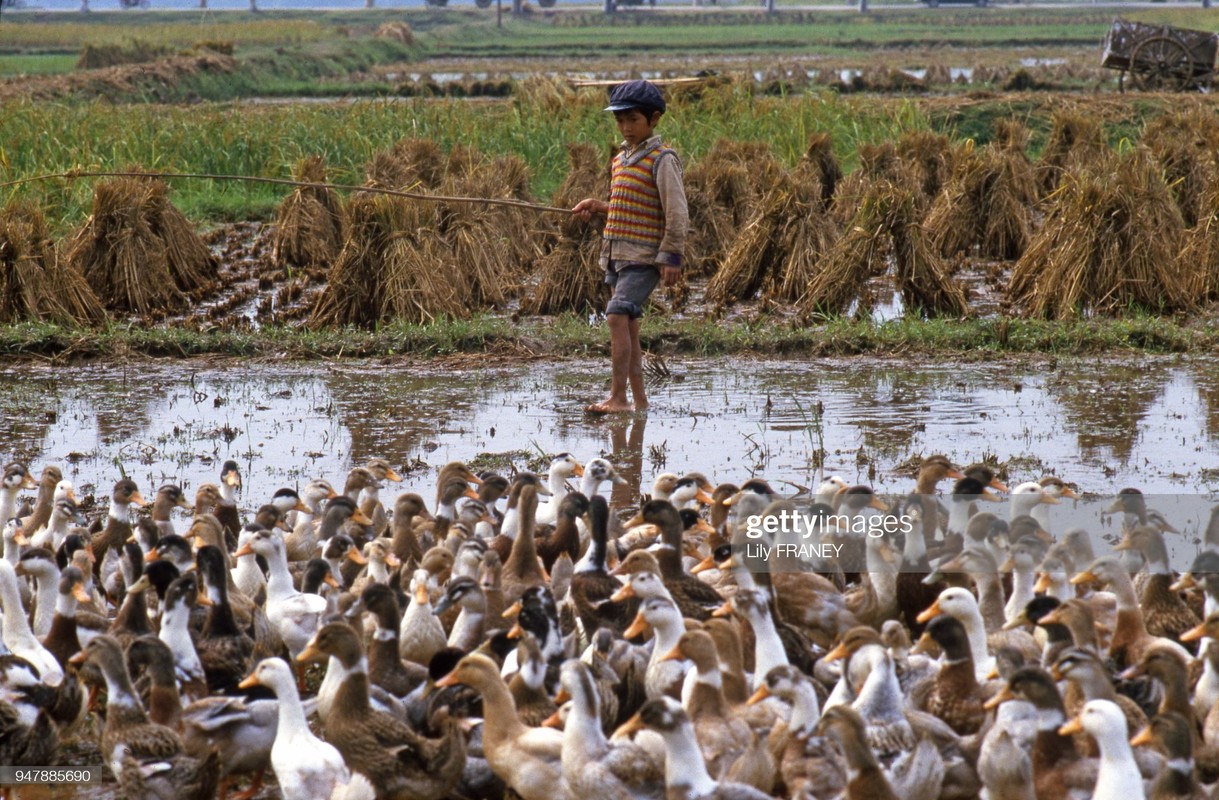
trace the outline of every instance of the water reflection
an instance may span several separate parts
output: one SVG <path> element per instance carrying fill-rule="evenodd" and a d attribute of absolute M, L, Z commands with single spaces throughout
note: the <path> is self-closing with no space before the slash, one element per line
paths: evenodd
<path fill-rule="evenodd" d="M 148 490 L 170 479 L 190 488 L 215 479 L 223 459 L 236 458 L 246 475 L 244 503 L 255 508 L 281 486 L 298 486 L 319 475 L 340 483 L 349 468 L 377 455 L 398 466 L 418 460 L 431 467 L 488 453 L 517 469 L 547 453 L 569 450 L 582 459 L 609 456 L 630 483 L 615 490 L 614 505 L 626 508 L 661 471 L 702 471 L 714 482 L 740 482 L 754 473 L 807 486 L 832 473 L 888 491 L 909 490 L 911 481 L 892 470 L 912 455 L 944 452 L 962 464 L 993 457 L 1008 464 L 1011 482 L 1033 479 L 1052 471 L 1092 492 L 1111 493 L 1129 484 L 1150 491 L 1205 491 L 1219 471 L 1219 379 L 1214 362 L 1140 358 L 1131 362 L 1063 361 L 1050 370 L 1039 362 L 957 364 L 865 359 L 789 362 L 742 359 L 669 361 L 676 378 L 652 387 L 653 408 L 646 417 L 600 420 L 586 417 L 582 407 L 604 390 L 604 364 L 492 363 L 476 370 L 377 362 L 213 366 L 142 364 L 124 371 L 111 365 L 59 368 L 36 366 L 6 369 L 0 389 L 0 428 L 5 434 L 3 457 L 27 459 L 35 470 L 48 460 L 60 463 L 73 481 L 109 486 L 122 468 Z M 434 497 L 433 469 L 416 469 L 404 487 Z M 826 453 L 823 470 L 811 455 L 822 447 Z M 819 421 L 812 415 L 819 402 L 825 411 Z"/>

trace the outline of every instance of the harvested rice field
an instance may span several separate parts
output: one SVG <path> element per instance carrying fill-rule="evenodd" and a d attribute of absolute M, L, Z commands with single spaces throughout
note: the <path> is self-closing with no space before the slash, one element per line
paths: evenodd
<path fill-rule="evenodd" d="M 1118 13 L 1140 23 L 1219 31 L 1213 11 L 1175 3 L 1146 8 L 1044 4 L 975 8 L 882 4 L 865 13 L 812 4 L 621 7 L 531 2 L 496 25 L 495 8 L 185 9 L 35 8 L 37 0 L 0 0 L 0 525 L 0 766 L 97 767 L 91 785 L 1 787 L 9 798 L 542 800 L 601 796 L 741 800 L 1198 797 L 1219 787 L 1218 670 L 1219 482 L 1219 106 L 1212 92 L 1143 91 L 1100 63 L 1100 41 Z M 645 407 L 613 414 L 590 407 L 612 390 L 607 288 L 599 262 L 604 220 L 569 213 L 583 198 L 607 198 L 618 134 L 604 107 L 610 85 L 633 77 L 657 81 L 669 105 L 658 130 L 680 155 L 690 223 L 681 281 L 652 293 L 639 329 Z"/>

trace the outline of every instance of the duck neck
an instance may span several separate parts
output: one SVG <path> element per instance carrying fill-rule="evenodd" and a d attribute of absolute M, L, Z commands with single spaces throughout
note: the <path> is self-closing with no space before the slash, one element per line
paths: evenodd
<path fill-rule="evenodd" d="M 332 713 L 340 713 L 352 716 L 367 716 L 370 712 L 368 670 L 367 659 L 362 655 L 354 664 L 348 665 L 337 659 L 331 662 L 332 666 L 337 663 L 339 669 L 340 681 L 331 709 Z"/>
<path fill-rule="evenodd" d="M 892 658 L 883 647 L 873 645 L 868 648 L 876 652 L 870 656 L 871 669 L 853 705 L 866 719 L 881 718 L 900 712 L 903 700 L 902 691 L 894 670 Z"/>
<path fill-rule="evenodd" d="M 285 555 L 282 551 L 276 548 L 272 554 L 266 557 L 269 574 L 267 585 L 267 602 L 269 603 L 282 600 L 297 594 L 286 560 Z M 336 569 L 334 573 L 337 577 L 338 573 Z"/>
<path fill-rule="evenodd" d="M 556 508 L 567 492 L 566 480 L 568 476 L 563 472 L 561 468 L 553 467 L 548 474 L 548 485 L 551 496 L 548 501 Z"/>
<path fill-rule="evenodd" d="M 368 578 L 374 582 L 383 585 L 389 583 L 389 576 L 386 563 L 382 560 L 378 558 L 370 558 L 368 562 Z"/>
<path fill-rule="evenodd" d="M 999 629 L 1006 621 L 1006 606 L 1003 585 L 996 573 L 984 572 L 973 575 L 978 588 L 978 596 L 977 607 L 973 612 L 977 617 L 977 626 L 984 641 L 988 623 L 994 629 Z M 975 659 L 979 658 L 978 651 L 974 649 Z"/>
<path fill-rule="evenodd" d="M 277 697 L 278 717 L 278 728 L 277 737 L 282 736 L 289 738 L 301 737 L 307 734 L 311 736 L 297 687 L 293 681 L 284 676 L 276 680 L 273 688 Z"/>
<path fill-rule="evenodd" d="M 56 615 L 65 619 L 71 620 L 75 619 L 78 601 L 74 594 L 69 592 L 65 593 L 58 593 L 55 600 L 54 611 Z"/>
<path fill-rule="evenodd" d="M 682 723 L 679 728 L 663 733 L 666 749 L 665 774 L 666 786 L 671 797 L 675 791 L 679 796 L 690 797 L 699 797 L 712 794 L 719 787 L 708 772 L 702 752 L 695 737 L 693 726 L 688 721 Z"/>
<path fill-rule="evenodd" d="M 1035 569 L 1031 567 L 1027 569 L 1019 568 L 1013 569 L 1013 582 L 1012 593 L 1005 606 L 1005 616 L 1009 621 L 1017 616 L 1034 596 L 1034 588 L 1036 581 Z"/>
<path fill-rule="evenodd" d="M 104 665 L 102 671 L 107 689 L 107 708 L 124 708 L 126 715 L 138 715 L 139 722 L 146 722 L 147 718 L 142 706 L 137 697 L 126 669 L 121 663 Z"/>
<path fill-rule="evenodd" d="M 202 674 L 202 669 L 189 630 L 190 609 L 181 603 L 166 609 L 162 616 L 161 627 L 157 637 L 168 646 L 173 654 L 176 666 L 183 667 L 192 674 Z"/>
<path fill-rule="evenodd" d="M 131 523 L 130 512 L 130 507 L 128 503 L 124 503 L 112 498 L 109 506 L 108 517 L 118 522 L 129 525 Z"/>
<path fill-rule="evenodd" d="M 580 484 L 580 492 L 590 499 L 598 493 L 600 485 L 605 481 L 593 474 L 591 470 L 586 469 Z"/>
<path fill-rule="evenodd" d="M 4 525 L 15 516 L 16 506 L 18 493 L 21 491 L 21 487 L 13 488 L 0 488 L 0 525 Z"/>
<path fill-rule="evenodd" d="M 1047 593 L 1051 596 L 1065 602 L 1065 601 L 1075 597 L 1076 593 L 1074 588 L 1069 581 L 1069 576 L 1062 572 L 1057 572 L 1052 574 L 1050 582 L 1050 587 Z"/>
<path fill-rule="evenodd" d="M 792 714 L 789 723 L 789 728 L 799 736 L 808 736 L 812 734 L 820 718 L 820 707 L 816 690 L 808 680 L 799 680 L 794 687 L 793 706 Z"/>
<path fill-rule="evenodd" d="M 237 501 L 236 492 L 236 487 L 230 484 L 225 481 L 221 481 L 219 487 L 219 491 L 222 503 L 226 505 L 235 506 Z"/>
<path fill-rule="evenodd" d="M 518 716 L 512 696 L 503 680 L 497 677 L 487 680 L 479 688 L 484 703 L 484 737 L 486 745 L 492 748 L 514 740 L 528 730 Z"/>
<path fill-rule="evenodd" d="M 755 689 L 763 683 L 770 670 L 777 666 L 789 665 L 786 650 L 776 628 L 772 617 L 767 613 L 749 613 L 747 617 L 755 633 L 755 660 L 754 685 Z"/>
<path fill-rule="evenodd" d="M 608 742 L 601 726 L 598 704 L 595 699 L 582 696 L 571 704 L 570 712 L 564 728 L 564 749 L 575 748 L 584 759 L 596 758 L 608 748 Z"/>
<path fill-rule="evenodd" d="M 723 692 L 723 682 L 721 673 L 715 660 L 708 664 L 696 664 L 695 682 L 687 710 L 692 719 L 699 714 L 710 714 L 717 717 L 727 717 L 730 711 Z"/>
<path fill-rule="evenodd" d="M 2 641 L 11 651 L 37 644 L 24 612 L 16 582 L 5 578 L 4 574 L 0 574 L 0 602 L 2 602 L 2 614 L 0 618 L 2 622 Z"/>
<path fill-rule="evenodd" d="M 34 629 L 39 637 L 44 637 L 49 632 L 59 601 L 58 585 L 59 581 L 59 570 L 52 564 L 45 567 L 36 577 L 36 606 L 34 620 Z"/>
<path fill-rule="evenodd" d="M 954 498 L 949 505 L 949 516 L 947 524 L 947 530 L 949 533 L 964 534 L 967 529 L 969 519 L 971 515 L 971 509 L 972 503 L 959 499 Z"/>
<path fill-rule="evenodd" d="M 1132 780 L 1141 784 L 1142 779 L 1135 764 L 1132 751 L 1124 730 L 1118 732 L 1106 731 L 1095 737 L 1100 751 L 1100 765 L 1094 797 L 1120 797 L 1130 794 Z"/>

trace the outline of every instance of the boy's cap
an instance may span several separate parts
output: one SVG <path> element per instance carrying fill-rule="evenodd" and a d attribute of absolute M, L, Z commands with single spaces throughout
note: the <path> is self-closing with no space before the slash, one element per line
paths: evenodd
<path fill-rule="evenodd" d="M 652 109 L 662 112 L 666 110 L 665 102 L 656 86 L 645 80 L 632 80 L 617 85 L 610 91 L 610 105 L 603 110 L 613 112 L 642 108 Z"/>

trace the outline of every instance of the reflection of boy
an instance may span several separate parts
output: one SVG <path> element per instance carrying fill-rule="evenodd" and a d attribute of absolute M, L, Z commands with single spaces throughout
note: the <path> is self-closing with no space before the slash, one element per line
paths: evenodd
<path fill-rule="evenodd" d="M 666 107 L 658 89 L 648 81 L 636 80 L 617 85 L 612 91 L 607 111 L 612 111 L 623 139 L 622 148 L 613 163 L 609 202 L 590 197 L 577 203 L 572 212 L 586 220 L 594 213 L 606 214 L 601 259 L 614 294 L 605 308 L 611 334 L 612 380 L 610 396 L 605 400 L 586 407 L 593 413 L 641 410 L 647 407 L 639 333 L 643 306 L 661 279 L 667 287 L 679 282 L 688 218 L 680 161 L 674 151 L 664 145 L 654 131 Z M 633 405 L 626 398 L 628 382 L 632 393 Z"/>

